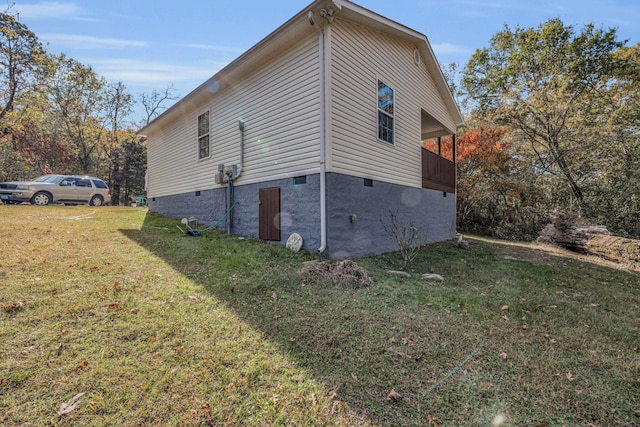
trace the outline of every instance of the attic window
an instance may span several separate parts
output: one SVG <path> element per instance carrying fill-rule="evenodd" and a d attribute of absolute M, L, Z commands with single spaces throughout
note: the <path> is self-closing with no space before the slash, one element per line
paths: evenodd
<path fill-rule="evenodd" d="M 382 81 L 378 80 L 378 139 L 391 144 L 394 144 L 394 91 Z"/>
<path fill-rule="evenodd" d="M 208 158 L 210 154 L 209 127 L 209 111 L 208 111 L 198 116 L 197 122 L 198 132 L 198 159 Z"/>

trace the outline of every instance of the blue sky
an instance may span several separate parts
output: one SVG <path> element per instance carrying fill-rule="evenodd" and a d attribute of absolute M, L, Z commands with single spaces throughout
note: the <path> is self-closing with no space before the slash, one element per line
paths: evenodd
<path fill-rule="evenodd" d="M 63 52 L 93 69 L 109 81 L 122 81 L 133 95 L 155 89 L 162 90 L 172 83 L 177 95 L 184 96 L 309 4 L 312 0 L 187 0 L 182 2 L 163 0 L 108 0 L 43 1 L 15 0 L 11 9 L 49 48 L 52 53 Z M 590 21 L 599 27 L 618 29 L 619 39 L 629 39 L 628 46 L 640 42 L 640 1 L 634 0 L 357 0 L 357 4 L 427 35 L 439 62 L 444 65 L 454 61 L 464 66 L 475 49 L 487 46 L 490 38 L 506 24 L 512 27 L 535 27 L 551 18 L 560 17 L 565 24 L 581 28 Z"/>

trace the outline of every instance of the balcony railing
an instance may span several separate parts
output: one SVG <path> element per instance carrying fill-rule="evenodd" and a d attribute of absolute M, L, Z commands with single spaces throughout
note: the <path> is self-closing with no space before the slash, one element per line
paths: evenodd
<path fill-rule="evenodd" d="M 456 177 L 456 166 L 454 162 L 444 158 L 426 149 L 422 148 L 422 188 L 431 189 L 444 192 L 455 193 Z"/>

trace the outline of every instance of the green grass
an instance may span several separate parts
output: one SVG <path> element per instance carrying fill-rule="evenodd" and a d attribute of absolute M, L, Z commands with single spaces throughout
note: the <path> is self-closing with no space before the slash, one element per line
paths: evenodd
<path fill-rule="evenodd" d="M 447 242 L 424 247 L 412 265 L 411 280 L 386 273 L 401 264 L 397 254 L 358 260 L 376 279 L 375 286 L 357 289 L 326 283 L 299 274 L 302 262 L 316 258 L 313 254 L 293 253 L 279 246 L 209 231 L 199 238 L 183 236 L 175 226 L 180 222 L 133 208 L 41 207 L 0 205 L 0 426 L 73 425 L 258 425 L 287 425 L 488 426 L 502 417 L 504 426 L 634 426 L 640 424 L 640 275 L 545 249 L 472 238 L 466 250 Z M 76 409 L 61 417 L 55 413 L 59 406 L 81 391 L 85 393 Z M 424 271 L 444 275 L 444 283 L 419 280 Z M 388 400 L 391 389 L 402 397 Z"/>

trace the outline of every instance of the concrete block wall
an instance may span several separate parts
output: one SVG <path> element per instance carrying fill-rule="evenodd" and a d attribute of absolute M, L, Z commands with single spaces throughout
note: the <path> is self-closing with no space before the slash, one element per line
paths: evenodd
<path fill-rule="evenodd" d="M 432 190 L 407 187 L 378 181 L 368 181 L 365 186 L 365 179 L 330 172 L 327 176 L 327 247 L 324 255 L 335 259 L 365 257 L 397 250 L 397 244 L 384 229 L 382 219 L 390 220 L 390 212 L 396 213 L 400 225 L 412 225 L 422 230 L 427 242 L 443 241 L 455 238 L 456 200 L 455 194 Z M 258 237 L 259 192 L 261 188 L 279 187 L 281 194 L 281 244 L 285 244 L 291 233 L 298 233 L 304 238 L 303 250 L 314 252 L 320 247 L 320 178 L 318 174 L 304 176 L 305 184 L 295 184 L 294 177 L 255 184 L 234 186 L 233 233 L 238 235 Z M 205 227 L 216 222 L 226 213 L 226 187 L 163 197 L 148 200 L 150 211 L 177 218 L 194 217 Z M 227 229 L 224 220 L 216 227 L 222 230 Z"/>
<path fill-rule="evenodd" d="M 327 195 L 328 218 L 327 255 L 331 258 L 364 257 L 397 250 L 397 244 L 385 230 L 382 223 L 383 219 L 390 220 L 390 212 L 395 212 L 400 225 L 412 225 L 422 231 L 428 243 L 452 239 L 455 237 L 456 201 L 455 194 L 426 189 L 414 188 L 377 181 L 368 181 L 366 186 L 364 179 L 340 174 L 327 174 Z M 355 214 L 355 221 L 351 220 Z"/>

